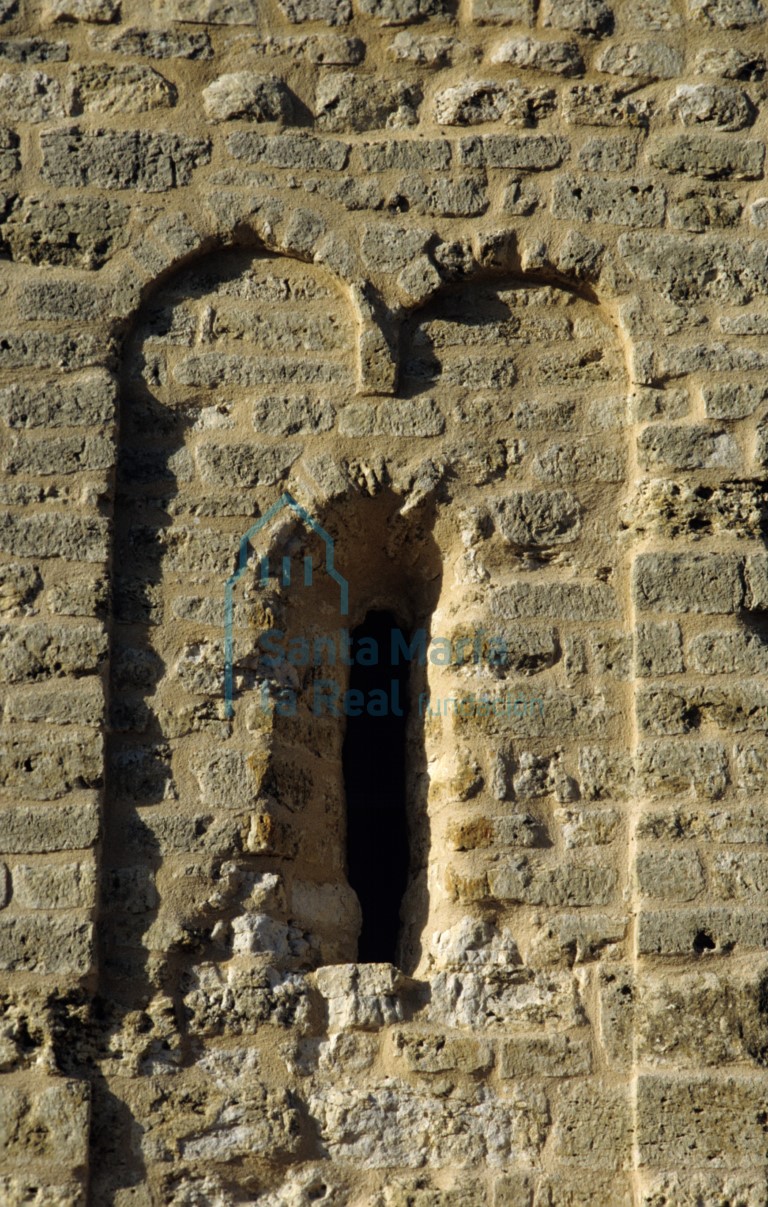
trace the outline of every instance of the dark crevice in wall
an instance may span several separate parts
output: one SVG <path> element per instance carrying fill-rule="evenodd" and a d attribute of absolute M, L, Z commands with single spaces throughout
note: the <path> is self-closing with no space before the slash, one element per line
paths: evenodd
<path fill-rule="evenodd" d="M 408 882 L 409 852 L 406 810 L 406 740 L 408 705 L 408 661 L 397 657 L 399 626 L 391 611 L 371 611 L 352 634 L 353 663 L 349 686 L 351 693 L 360 693 L 360 708 L 356 706 L 357 695 L 351 695 L 342 756 L 347 808 L 347 874 L 350 885 L 358 895 L 362 911 L 362 925 L 358 946 L 358 962 L 395 962 L 400 928 L 400 904 Z M 366 650 L 375 652 L 367 665 Z"/>

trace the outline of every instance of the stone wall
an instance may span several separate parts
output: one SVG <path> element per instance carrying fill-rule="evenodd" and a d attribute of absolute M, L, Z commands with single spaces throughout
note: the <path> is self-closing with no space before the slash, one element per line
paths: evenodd
<path fill-rule="evenodd" d="M 0 1201 L 17 1207 L 370 1204 L 374 1207 L 679 1207 L 768 1204 L 765 1066 L 768 1059 L 768 626 L 768 386 L 768 203 L 764 182 L 768 14 L 758 0 L 461 0 L 0 0 L 0 578 L 2 701 L 0 784 Z M 338 579 L 326 576 L 328 535 L 348 589 L 347 628 L 382 607 L 449 650 L 413 668 L 407 742 L 410 865 L 395 963 L 358 963 L 361 906 L 348 878 L 343 717 L 285 703 L 349 685 L 348 667 L 265 659 L 265 633 L 328 643 L 340 628 Z M 310 559 L 316 579 L 302 591 L 295 569 Z"/>

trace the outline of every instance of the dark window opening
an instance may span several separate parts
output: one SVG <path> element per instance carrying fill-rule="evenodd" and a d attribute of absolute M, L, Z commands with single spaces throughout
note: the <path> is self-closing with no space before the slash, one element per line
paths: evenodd
<path fill-rule="evenodd" d="M 396 962 L 401 903 L 410 871 L 406 806 L 406 737 L 409 667 L 407 657 L 392 657 L 392 630 L 401 631 L 393 614 L 383 611 L 371 611 L 352 635 L 352 651 L 346 729 L 342 755 L 347 807 L 347 859 L 349 883 L 358 895 L 362 911 L 362 927 L 358 947 L 358 962 Z M 374 647 L 378 655 L 373 665 L 367 665 Z"/>

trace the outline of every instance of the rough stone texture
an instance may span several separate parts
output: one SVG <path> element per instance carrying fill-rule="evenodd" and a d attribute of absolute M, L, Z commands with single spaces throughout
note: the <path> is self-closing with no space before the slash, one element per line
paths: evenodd
<path fill-rule="evenodd" d="M 292 105 L 289 92 L 281 82 L 272 78 L 265 78 L 251 72 L 237 72 L 220 77 L 203 90 L 202 97 L 205 113 L 210 120 L 218 122 L 240 118 L 246 118 L 256 121 L 280 122 L 291 117 Z"/>
<path fill-rule="evenodd" d="M 768 402 L 764 0 L 469 0 L 171 0 L 0 0 L 0 967 L 0 1201 L 41 1207 L 364 1204 L 374 1207 L 765 1207 L 768 889 Z M 391 610 L 413 644 L 406 737 L 380 726 L 362 762 L 368 798 L 405 751 L 407 826 L 366 815 L 367 873 L 357 866 L 348 736 L 367 702 L 344 655 L 343 633 L 379 609 Z M 368 926 L 378 911 L 392 923 L 386 946 L 368 946 Z"/>

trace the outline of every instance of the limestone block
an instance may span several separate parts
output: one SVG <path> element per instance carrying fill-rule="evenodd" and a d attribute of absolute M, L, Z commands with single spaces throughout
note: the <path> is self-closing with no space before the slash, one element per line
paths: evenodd
<path fill-rule="evenodd" d="M 371 17 L 384 26 L 392 26 L 410 23 L 432 17 L 439 17 L 446 12 L 446 0 L 359 0 L 360 12 Z"/>
<path fill-rule="evenodd" d="M 399 80 L 387 80 L 362 76 L 348 71 L 323 75 L 318 83 L 314 109 L 317 127 L 322 130 L 336 131 L 347 130 L 364 131 L 387 127 L 394 130 L 416 124 L 422 94 L 420 89 Z"/>
<path fill-rule="evenodd" d="M 190 183 L 195 168 L 209 162 L 211 150 L 208 140 L 184 135 L 133 131 L 98 130 L 85 132 L 76 128 L 46 131 L 41 136 L 43 159 L 42 178 L 55 187 L 81 187 L 90 185 L 97 188 L 132 189 L 149 192 L 159 192 Z"/>
<path fill-rule="evenodd" d="M 729 779 L 725 748 L 720 743 L 689 740 L 685 742 L 669 738 L 643 744 L 640 749 L 640 774 L 646 791 L 654 798 L 677 795 L 692 791 L 705 799 L 719 799 L 723 794 Z"/>
<path fill-rule="evenodd" d="M 216 122 L 237 119 L 245 119 L 261 122 L 282 122 L 290 120 L 293 108 L 290 92 L 281 81 L 273 77 L 265 77 L 253 72 L 241 71 L 221 76 L 206 87 L 202 93 L 203 107 L 208 118 Z"/>
<path fill-rule="evenodd" d="M 176 101 L 176 87 L 156 70 L 146 66 L 113 67 L 101 64 L 76 68 L 72 82 L 77 111 L 110 114 L 135 113 L 172 107 Z"/>
<path fill-rule="evenodd" d="M 728 952 L 735 946 L 759 948 L 764 947 L 768 933 L 768 913 L 754 907 L 742 910 L 699 906 L 695 908 L 664 910 L 643 910 L 639 914 L 638 950 L 644 954 L 684 955 Z"/>
<path fill-rule="evenodd" d="M 541 973 L 526 969 L 507 969 L 490 978 L 480 972 L 440 972 L 431 979 L 432 994 L 428 1016 L 429 1023 L 440 1026 L 469 1027 L 476 1030 L 491 1026 L 528 1028 L 539 1025 L 556 1026 L 562 1029 L 582 1025 L 585 1018 L 578 985 L 571 972 L 551 971 Z"/>
<path fill-rule="evenodd" d="M 37 805 L 33 807 L 14 805 L 4 807 L 0 816 L 0 849 L 4 853 L 29 853 L 90 848 L 95 842 L 99 833 L 99 810 L 96 803 L 64 803 L 56 805 Z"/>
<path fill-rule="evenodd" d="M 552 27 L 594 36 L 602 36 L 613 31 L 613 12 L 603 0 L 546 0 L 542 14 L 542 24 L 546 27 Z"/>
<path fill-rule="evenodd" d="M 23 1166 L 25 1161 L 36 1160 L 53 1165 L 64 1165 L 73 1168 L 87 1165 L 90 1100 L 90 1088 L 87 1082 L 71 1080 L 47 1081 L 41 1079 L 36 1086 L 26 1089 L 16 1084 L 4 1087 L 0 1108 L 0 1144 L 15 1166 Z"/>
<path fill-rule="evenodd" d="M 58 915 L 29 914 L 10 916 L 4 914 L 0 919 L 0 968 L 7 972 L 28 972 L 46 975 L 54 974 L 75 977 L 83 976 L 91 970 L 94 957 L 94 943 L 93 926 L 82 914 Z"/>
<path fill-rule="evenodd" d="M 597 61 L 598 70 L 608 74 L 648 80 L 671 79 L 681 74 L 683 67 L 682 53 L 674 47 L 657 40 L 635 43 L 617 43 L 604 48 Z"/>
<path fill-rule="evenodd" d="M 646 127 L 653 111 L 651 102 L 633 96 L 629 88 L 605 84 L 592 84 L 573 87 L 565 93 L 562 103 L 565 120 L 573 125 Z"/>
<path fill-rule="evenodd" d="M 695 1207 L 702 1202 L 742 1202 L 745 1207 L 759 1207 L 768 1194 L 768 1185 L 765 1175 L 760 1173 L 731 1173 L 715 1171 L 707 1172 L 689 1170 L 684 1173 L 676 1172 L 661 1173 L 648 1176 L 642 1193 L 642 1207 L 664 1207 L 672 1201 L 679 1207 Z"/>
<path fill-rule="evenodd" d="M 211 58 L 213 53 L 209 36 L 204 32 L 190 32 L 178 30 L 149 29 L 129 26 L 117 32 L 95 31 L 90 36 L 91 46 L 100 53 L 109 53 L 156 59 L 179 58 L 194 60 Z"/>
<path fill-rule="evenodd" d="M 692 18 L 707 26 L 722 29 L 740 29 L 762 24 L 766 21 L 766 12 L 759 0 L 688 0 L 688 9 Z"/>
<path fill-rule="evenodd" d="M 753 180 L 762 177 L 765 155 L 765 145 L 761 141 L 734 138 L 722 139 L 704 134 L 692 134 L 660 138 L 650 147 L 649 158 L 654 166 L 671 173 L 681 173 L 706 179 L 720 179 Z"/>
<path fill-rule="evenodd" d="M 734 131 L 751 124 L 754 117 L 754 109 L 748 96 L 739 88 L 711 85 L 680 85 L 668 103 L 668 110 L 686 126 L 705 124 L 716 130 Z"/>
<path fill-rule="evenodd" d="M 513 24 L 532 25 L 535 11 L 532 0 L 472 0 L 471 9 L 472 20 L 479 24 L 504 25 Z"/>
<path fill-rule="evenodd" d="M 685 613 L 689 612 L 709 614 L 734 612 L 739 607 L 742 597 L 738 557 L 726 554 L 705 554 L 648 553 L 637 555 L 633 575 L 635 602 L 642 612 L 652 611 Z"/>
<path fill-rule="evenodd" d="M 92 908 L 96 903 L 97 882 L 95 863 L 78 862 L 61 864 L 14 864 L 12 873 L 14 902 L 20 907 L 26 909 L 61 909 Z"/>
<path fill-rule="evenodd" d="M 49 0 L 44 14 L 50 22 L 85 22 L 99 24 L 115 22 L 120 17 L 120 0 Z"/>
<path fill-rule="evenodd" d="M 126 244 L 128 236 L 128 209 L 121 203 L 110 200 L 71 198 L 66 200 L 27 197 L 8 219 L 3 229 L 3 235 L 10 247 L 15 260 L 34 264 L 70 266 L 97 269 Z"/>
<path fill-rule="evenodd" d="M 467 167 L 514 168 L 530 171 L 544 171 L 558 166 L 568 156 L 569 143 L 563 137 L 548 135 L 489 135 L 461 139 L 459 145 L 459 158 L 462 165 Z"/>
<path fill-rule="evenodd" d="M 464 1037 L 406 1031 L 394 1032 L 393 1040 L 396 1053 L 405 1063 L 410 1071 L 425 1074 L 453 1072 L 473 1074 L 487 1072 L 493 1062 L 491 1048 L 488 1043 Z"/>
<path fill-rule="evenodd" d="M 634 138 L 618 136 L 602 137 L 597 136 L 588 139 L 579 151 L 578 160 L 579 167 L 589 172 L 629 172 L 634 168 L 637 157 L 638 145 Z"/>
<path fill-rule="evenodd" d="M 531 1160 L 540 1150 L 549 1116 L 543 1095 L 535 1092 L 525 1093 L 518 1088 L 514 1100 L 497 1098 L 482 1089 L 468 1098 L 437 1099 L 392 1078 L 364 1093 L 332 1087 L 319 1090 L 310 1098 L 310 1108 L 332 1157 L 363 1161 L 369 1168 L 418 1168 L 427 1162 L 434 1167 L 450 1165 L 466 1168 L 480 1161 L 498 1167 L 512 1160 Z"/>
<path fill-rule="evenodd" d="M 670 1069 L 712 1067 L 745 1061 L 752 1067 L 763 1064 L 768 1040 L 768 1024 L 761 1003 L 762 986 L 765 982 L 765 968 L 759 968 L 747 974 L 709 968 L 695 973 L 643 976 L 640 988 L 637 1013 L 638 1051 L 643 1062 Z"/>
<path fill-rule="evenodd" d="M 0 120 L 7 120 L 39 123 L 66 116 L 69 110 L 61 96 L 60 84 L 52 78 L 38 71 L 25 71 L 17 73 L 0 73 Z"/>
<path fill-rule="evenodd" d="M 629 1164 L 631 1148 L 631 1133 L 629 1105 L 625 1091 L 601 1087 L 592 1081 L 564 1082 L 559 1089 L 557 1104 L 554 1108 L 553 1146 L 558 1158 L 565 1163 L 578 1165 L 585 1169 L 593 1170 L 626 1168 Z"/>
<path fill-rule="evenodd" d="M 638 1139 L 641 1163 L 645 1166 L 674 1166 L 681 1162 L 690 1162 L 694 1151 L 697 1159 L 711 1167 L 752 1167 L 762 1165 L 763 1108 L 762 1080 L 729 1076 L 693 1077 L 674 1079 L 662 1076 L 641 1075 L 638 1086 Z"/>
<path fill-rule="evenodd" d="M 555 217 L 586 222 L 595 221 L 636 228 L 646 226 L 655 227 L 662 223 L 667 198 L 663 187 L 652 180 L 637 178 L 588 178 L 563 175 L 556 182 L 551 209 Z"/>
<path fill-rule="evenodd" d="M 503 1041 L 500 1046 L 499 1059 L 499 1074 L 500 1078 L 582 1077 L 591 1073 L 592 1061 L 588 1036 L 565 1033 L 547 1036 L 532 1035 Z"/>
<path fill-rule="evenodd" d="M 700 857 L 696 851 L 684 849 L 673 851 L 642 850 L 638 853 L 635 866 L 638 885 L 641 892 L 647 896 L 676 901 L 689 901 L 701 896 L 704 889 L 704 876 Z"/>
<path fill-rule="evenodd" d="M 318 969 L 315 975 L 316 986 L 327 1003 L 329 1029 L 335 1032 L 351 1028 L 367 1030 L 402 1021 L 406 1014 L 405 994 L 409 985 L 408 979 L 390 964 L 357 965 L 353 964 L 340 964 Z"/>
<path fill-rule="evenodd" d="M 491 63 L 509 63 L 518 68 L 527 69 L 569 77 L 581 75 L 585 70 L 584 63 L 576 43 L 567 41 L 542 41 L 526 35 L 508 39 L 498 44 L 491 53 L 490 58 Z"/>

